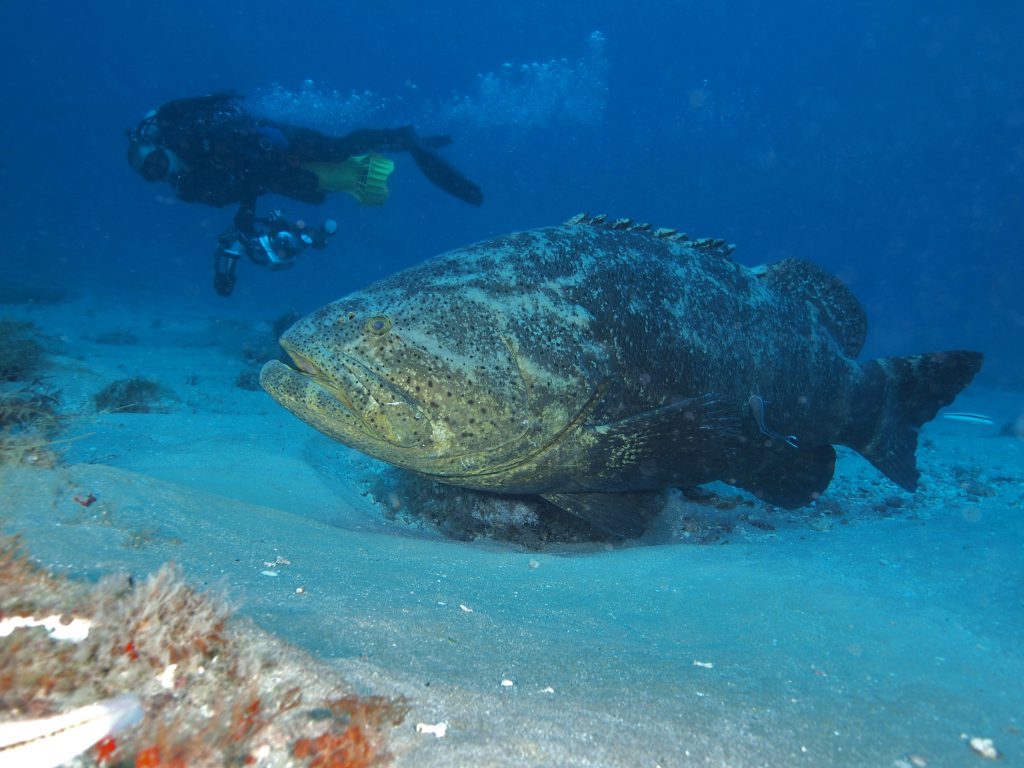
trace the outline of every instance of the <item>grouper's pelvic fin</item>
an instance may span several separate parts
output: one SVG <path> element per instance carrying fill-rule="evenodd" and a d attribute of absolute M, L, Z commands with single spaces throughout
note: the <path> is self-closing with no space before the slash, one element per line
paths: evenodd
<path fill-rule="evenodd" d="M 595 426 L 585 435 L 590 444 L 586 456 L 591 481 L 606 487 L 644 488 L 645 479 L 660 474 L 659 463 L 675 464 L 684 458 L 689 477 L 685 478 L 686 484 L 701 484 L 724 472 L 741 446 L 742 436 L 738 409 L 726 399 L 712 392 L 693 398 L 682 398 L 663 406 L 621 420 Z M 610 491 L 606 492 L 566 492 L 543 494 L 544 499 L 603 531 L 622 538 L 631 538 L 641 535 L 648 521 L 664 507 L 664 496 L 658 491 Z"/>
<path fill-rule="evenodd" d="M 640 492 L 580 493 L 554 493 L 541 495 L 544 500 L 584 520 L 594 527 L 613 536 L 624 539 L 635 538 L 643 534 L 650 520 L 663 510 L 666 498 L 662 492 Z"/>
<path fill-rule="evenodd" d="M 919 429 L 926 422 L 934 418 L 939 409 L 951 403 L 960 391 L 966 387 L 981 368 L 983 355 L 977 352 L 961 350 L 896 358 L 882 358 L 861 364 L 862 379 L 851 402 L 849 438 L 844 435 L 842 442 L 856 450 L 888 478 L 909 492 L 916 489 L 919 477 L 915 456 Z"/>

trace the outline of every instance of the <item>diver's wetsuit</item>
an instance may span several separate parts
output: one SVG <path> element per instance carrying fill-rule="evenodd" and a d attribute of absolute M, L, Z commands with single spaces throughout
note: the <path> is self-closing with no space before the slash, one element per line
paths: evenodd
<path fill-rule="evenodd" d="M 167 179 L 181 200 L 219 206 L 235 203 L 254 209 L 257 197 L 272 193 L 309 203 L 322 203 L 326 197 L 316 174 L 300 166 L 305 162 L 340 162 L 350 157 L 377 151 L 408 151 L 423 173 L 435 184 L 450 194 L 476 206 L 483 202 L 480 189 L 429 148 L 418 141 L 411 127 L 395 129 L 361 129 L 339 137 L 254 116 L 244 110 L 240 98 L 231 92 L 172 101 L 160 107 L 151 119 L 157 128 L 161 146 L 177 155 L 184 166 L 170 174 Z M 435 145 L 446 143 L 444 136 L 434 140 Z"/>

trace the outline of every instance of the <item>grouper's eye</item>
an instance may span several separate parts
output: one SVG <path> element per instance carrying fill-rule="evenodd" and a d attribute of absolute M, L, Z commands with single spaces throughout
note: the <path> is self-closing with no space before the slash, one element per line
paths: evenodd
<path fill-rule="evenodd" d="M 373 335 L 380 336 L 385 335 L 390 330 L 392 323 L 390 319 L 386 316 L 376 316 L 368 318 L 366 325 L 367 331 Z"/>

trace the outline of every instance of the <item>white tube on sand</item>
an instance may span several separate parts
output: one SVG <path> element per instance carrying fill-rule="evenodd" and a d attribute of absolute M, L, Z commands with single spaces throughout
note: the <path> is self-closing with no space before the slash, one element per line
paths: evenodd
<path fill-rule="evenodd" d="M 0 723 L 0 764 L 5 768 L 56 768 L 88 749 L 106 736 L 120 732 L 141 722 L 144 714 L 140 698 L 133 694 L 125 694 L 61 714 L 46 718 Z"/>

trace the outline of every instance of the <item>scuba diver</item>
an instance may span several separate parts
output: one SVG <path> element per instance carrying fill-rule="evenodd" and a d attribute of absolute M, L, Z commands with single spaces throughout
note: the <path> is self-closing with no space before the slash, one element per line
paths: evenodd
<path fill-rule="evenodd" d="M 448 135 L 418 137 L 412 126 L 389 129 L 360 129 L 338 137 L 256 116 L 243 109 L 242 100 L 234 91 L 172 101 L 147 114 L 135 129 L 129 131 L 128 163 L 148 182 L 167 182 L 180 200 L 222 207 L 237 202 L 240 206 L 231 227 L 221 235 L 214 256 L 214 288 L 220 296 L 230 296 L 235 284 L 237 265 L 243 255 L 258 265 L 273 269 L 290 268 L 305 248 L 323 249 L 338 227 L 332 219 L 315 228 L 284 219 L 278 210 L 264 219 L 256 216 L 256 200 L 264 194 L 276 194 L 311 204 L 323 203 L 330 192 L 346 191 L 362 205 L 383 205 L 388 198 L 387 180 L 395 164 L 379 152 L 408 152 L 420 170 L 436 186 L 468 204 L 481 205 L 483 198 L 481 189 L 434 151 L 451 143 Z"/>

